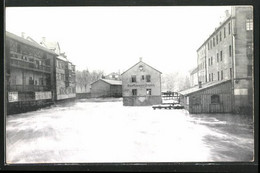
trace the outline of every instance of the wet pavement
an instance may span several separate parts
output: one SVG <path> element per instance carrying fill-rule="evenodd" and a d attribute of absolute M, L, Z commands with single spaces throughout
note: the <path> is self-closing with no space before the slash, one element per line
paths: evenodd
<path fill-rule="evenodd" d="M 105 99 L 83 100 L 67 104 L 60 104 L 32 112 L 6 116 L 6 161 L 9 163 L 70 163 L 111 162 L 230 162 L 253 161 L 253 150 L 254 146 L 252 117 L 228 114 L 190 114 L 185 110 L 153 110 L 151 106 L 143 107 L 124 107 L 121 99 Z"/>

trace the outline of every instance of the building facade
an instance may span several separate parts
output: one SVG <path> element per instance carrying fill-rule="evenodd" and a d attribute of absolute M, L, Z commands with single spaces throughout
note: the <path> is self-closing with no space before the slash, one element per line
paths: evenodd
<path fill-rule="evenodd" d="M 206 92 L 210 95 L 216 94 L 214 91 L 220 87 L 219 82 L 229 81 L 229 87 L 228 87 L 217 94 L 220 98 L 218 99 L 219 103 L 225 105 L 227 102 L 222 97 L 221 92 L 226 93 L 226 89 L 229 89 L 230 99 L 227 99 L 231 104 L 229 112 L 239 112 L 247 110 L 247 112 L 251 112 L 253 101 L 253 87 L 252 80 L 253 72 L 252 68 L 253 58 L 253 11 L 252 7 L 239 7 L 231 7 L 231 14 L 227 12 L 225 20 L 221 23 L 204 43 L 200 47 L 197 51 L 198 73 L 198 81 L 200 90 L 204 90 L 204 86 L 211 84 L 211 92 Z M 196 90 L 192 93 L 183 91 L 184 97 L 190 98 L 191 94 L 199 96 L 200 92 Z M 201 112 L 212 112 L 208 109 L 201 109 Z M 226 109 L 220 108 L 218 112 L 225 112 Z M 198 102 L 204 107 L 202 102 Z M 215 103 L 213 98 L 213 102 Z M 185 101 L 183 101 L 184 105 Z"/>
<path fill-rule="evenodd" d="M 105 79 L 99 79 L 91 84 L 91 97 L 95 98 L 104 97 L 122 97 L 122 81 L 117 80 Z"/>
<path fill-rule="evenodd" d="M 157 70 L 145 63 L 140 59 L 140 61 L 121 75 L 122 77 L 123 101 L 123 105 L 126 106 L 145 106 L 150 105 L 159 104 L 162 102 L 161 93 L 161 72 Z"/>
<path fill-rule="evenodd" d="M 198 68 L 197 67 L 191 71 L 190 76 L 190 86 L 192 87 L 198 85 Z"/>
<path fill-rule="evenodd" d="M 6 31 L 5 44 L 5 74 L 6 94 L 7 114 L 11 114 L 16 113 L 29 111 L 52 104 L 57 101 L 72 98 L 76 98 L 75 65 L 68 61 L 64 53 L 56 54 L 60 46 L 56 46 L 56 49 L 50 49 L 43 45 L 38 43 L 30 37 L 25 37 L 24 32 L 21 37 Z"/>
<path fill-rule="evenodd" d="M 54 75 L 55 89 L 54 96 L 55 100 L 59 101 L 60 100 L 71 99 L 75 99 L 76 97 L 76 78 L 75 65 L 70 62 L 64 52 L 61 51 L 60 46 L 58 42 L 53 42 L 47 41 L 45 37 L 43 37 L 41 42 L 40 43 L 42 46 L 50 50 L 58 55 L 58 56 L 55 57 L 53 66 L 55 67 L 54 69 L 55 77 Z"/>
<path fill-rule="evenodd" d="M 18 111 L 26 111 L 34 108 L 43 107 L 41 106 L 52 104 L 54 100 L 54 95 L 55 89 L 52 83 L 54 83 L 54 66 L 53 68 L 54 61 L 53 61 L 56 55 L 55 53 L 41 46 L 36 43 L 30 41 L 25 38 L 17 36 L 11 33 L 6 32 L 5 45 L 5 66 L 7 107 L 7 113 L 9 114 L 14 113 Z"/>

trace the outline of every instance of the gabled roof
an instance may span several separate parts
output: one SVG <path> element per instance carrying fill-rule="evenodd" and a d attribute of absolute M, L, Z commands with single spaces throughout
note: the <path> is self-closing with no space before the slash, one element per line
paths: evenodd
<path fill-rule="evenodd" d="M 101 80 L 101 81 L 105 81 L 104 82 L 109 84 L 112 85 L 122 85 L 122 81 L 117 80 L 105 79 L 98 79 L 98 80 L 92 83 L 91 84 L 91 85 Z"/>
<path fill-rule="evenodd" d="M 57 55 L 56 53 L 42 46 L 37 43 L 35 43 L 31 41 L 25 39 L 14 34 L 7 31 L 6 32 L 6 36 L 10 38 L 20 42 L 34 47 L 42 50 L 52 54 Z"/>
<path fill-rule="evenodd" d="M 57 53 L 58 54 L 62 53 L 60 51 L 60 47 L 58 42 L 54 41 L 53 42 L 47 41 L 45 40 L 44 42 L 44 40 L 40 42 L 42 46 L 43 46 Z"/>
<path fill-rule="evenodd" d="M 140 61 L 134 65 L 127 70 L 120 75 L 122 75 L 131 69 L 136 66 L 140 63 L 142 63 L 151 68 L 160 73 L 163 73 L 154 68 L 142 61 Z"/>
<path fill-rule="evenodd" d="M 220 81 L 216 81 L 210 82 L 203 84 L 201 88 L 200 89 L 198 85 L 197 85 L 193 87 L 179 92 L 181 95 L 188 95 L 202 90 L 210 88 L 216 86 L 220 84 L 222 84 L 226 82 L 230 81 L 232 80 L 224 80 Z"/>

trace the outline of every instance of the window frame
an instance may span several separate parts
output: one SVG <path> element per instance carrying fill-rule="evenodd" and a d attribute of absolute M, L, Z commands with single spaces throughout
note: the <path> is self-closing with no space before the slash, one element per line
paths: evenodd
<path fill-rule="evenodd" d="M 131 78 L 131 83 L 137 83 L 136 75 L 132 75 Z"/>

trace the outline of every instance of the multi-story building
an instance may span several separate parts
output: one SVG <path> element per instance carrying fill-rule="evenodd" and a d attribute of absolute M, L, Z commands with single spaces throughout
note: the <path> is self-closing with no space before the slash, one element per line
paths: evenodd
<path fill-rule="evenodd" d="M 56 56 L 54 62 L 53 66 L 55 67 L 54 70 L 55 75 L 54 77 L 55 87 L 54 98 L 55 100 L 74 99 L 76 98 L 76 82 L 75 65 L 72 64 L 67 58 L 67 57 L 64 52 L 61 52 L 60 47 L 58 42 L 53 42 L 47 41 L 45 37 L 44 36 L 40 44 L 44 47 L 56 53 L 59 56 Z"/>
<path fill-rule="evenodd" d="M 5 71 L 6 81 L 7 113 L 9 114 L 21 111 L 31 110 L 31 109 L 51 104 L 54 100 L 54 96 L 53 96 L 55 89 L 53 85 L 54 79 L 53 61 L 56 55 L 55 53 L 24 37 L 20 37 L 6 31 L 5 48 Z"/>
<path fill-rule="evenodd" d="M 5 74 L 6 92 L 7 114 L 10 114 L 32 110 L 51 104 L 56 101 L 72 98 L 76 98 L 75 65 L 68 61 L 65 54 L 60 52 L 59 45 L 57 44 L 47 44 L 47 42 L 41 42 L 45 45 L 38 43 L 30 37 L 26 37 L 23 32 L 21 37 L 6 31 L 5 48 Z M 49 48 L 48 45 L 52 45 Z"/>
<path fill-rule="evenodd" d="M 129 69 L 122 73 L 122 85 L 123 101 L 123 105 L 126 106 L 144 106 L 148 105 L 159 104 L 162 102 L 161 93 L 161 72 L 155 69 L 142 61 L 141 57 L 139 62 Z"/>
<path fill-rule="evenodd" d="M 251 112 L 252 108 L 253 98 L 252 94 L 253 88 L 252 80 L 253 38 L 253 11 L 252 7 L 240 6 L 242 7 L 231 7 L 231 14 L 226 11 L 226 18 L 215 30 L 203 44 L 199 48 L 197 51 L 198 73 L 198 77 L 199 89 L 195 88 L 191 88 L 181 92 L 183 96 L 182 102 L 190 112 L 238 112 L 246 110 L 246 111 Z"/>

